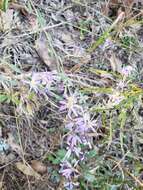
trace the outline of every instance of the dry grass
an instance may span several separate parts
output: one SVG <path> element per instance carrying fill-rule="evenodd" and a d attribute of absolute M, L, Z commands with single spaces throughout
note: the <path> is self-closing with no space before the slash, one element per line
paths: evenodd
<path fill-rule="evenodd" d="M 86 137 L 90 139 L 90 148 L 84 145 L 80 147 L 85 154 L 85 159 L 77 165 L 75 169 L 77 176 L 72 177 L 75 184 L 79 183 L 74 189 L 93 190 L 91 189 L 104 190 L 139 190 L 143 188 L 142 174 L 143 166 L 142 141 L 143 132 L 142 128 L 143 120 L 143 104 L 142 99 L 143 89 L 142 85 L 143 75 L 143 33 L 142 8 L 139 2 L 131 6 L 117 2 L 113 5 L 112 1 L 106 3 L 103 1 L 58 1 L 26 0 L 28 1 L 17 3 L 11 3 L 6 11 L 1 13 L 0 40 L 0 53 L 1 57 L 0 66 L 0 138 L 1 142 L 0 147 L 0 189 L 7 190 L 27 189 L 32 190 L 57 189 L 59 190 L 64 189 L 65 178 L 59 173 L 61 167 L 61 163 L 66 154 L 67 146 L 66 139 L 69 133 L 64 127 L 68 120 L 68 116 L 65 110 L 61 113 L 60 108 L 60 101 L 64 99 L 66 93 L 77 96 L 79 105 L 85 110 L 91 114 L 93 120 L 96 120 L 97 125 L 94 132 L 88 133 Z M 49 78 L 55 68 L 57 72 L 53 77 L 57 77 L 45 93 L 37 93 L 35 85 L 31 81 L 33 74 L 38 73 L 43 75 L 38 81 L 42 81 L 44 76 L 43 72 L 48 72 Z M 44 164 L 47 169 L 46 173 L 40 174 L 40 179 L 36 179 L 35 176 L 26 175 L 15 166 L 17 162 L 23 163 L 30 168 L 32 160 L 37 160 Z M 130 68 L 125 66 L 132 68 L 132 72 L 126 75 L 124 68 Z M 70 161 L 75 159 L 72 155 Z M 118 19 L 121 13 L 123 17 Z M 43 81 L 42 86 L 47 84 Z M 124 97 L 124 100 L 118 99 Z"/>

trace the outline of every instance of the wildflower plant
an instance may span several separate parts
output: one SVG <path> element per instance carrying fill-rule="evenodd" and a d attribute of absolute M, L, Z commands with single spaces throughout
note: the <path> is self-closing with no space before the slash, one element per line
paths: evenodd
<path fill-rule="evenodd" d="M 92 119 L 90 114 L 88 110 L 88 105 L 87 103 L 88 97 L 79 92 L 77 89 L 70 86 L 71 82 L 66 81 L 67 86 L 59 75 L 55 72 L 42 72 L 38 73 L 32 73 L 30 80 L 24 80 L 23 83 L 29 86 L 30 91 L 34 92 L 38 95 L 46 94 L 48 96 L 52 97 L 54 92 L 62 96 L 62 100 L 59 101 L 59 111 L 66 119 L 65 126 L 66 132 L 64 140 L 64 144 L 66 151 L 65 155 L 61 162 L 61 166 L 60 173 L 66 178 L 65 187 L 67 189 L 75 189 L 73 188 L 79 184 L 75 182 L 75 178 L 79 177 L 79 171 L 77 170 L 78 166 L 85 158 L 86 152 L 84 147 L 92 148 L 91 139 L 87 134 L 91 132 L 95 133 L 96 131 L 97 124 L 96 120 Z M 63 89 L 58 89 L 60 85 Z"/>
<path fill-rule="evenodd" d="M 59 79 L 57 74 L 56 71 L 52 71 L 54 72 L 37 72 L 33 73 L 29 80 L 25 80 L 23 81 L 24 83 L 29 85 L 30 91 L 32 90 L 36 92 L 37 94 L 39 93 L 41 94 L 46 93 L 50 93 L 50 89 L 51 91 L 53 86 L 54 87 L 55 84 L 57 84 Z"/>
<path fill-rule="evenodd" d="M 32 188 L 41 189 L 41 184 L 43 189 L 84 190 L 134 189 L 138 190 L 143 188 L 143 117 L 143 99 L 142 38 L 142 3 L 138 0 L 114 1 L 74 1 L 22 1 L 20 5 L 15 1 L 2 0 L 0 4 L 1 12 L 1 45 L 0 52 L 1 56 L 0 69 L 0 166 L 4 173 L 1 184 L 1 189 L 17 189 L 24 185 L 25 189 Z M 32 164 L 37 160 L 45 168 L 43 173 Z M 22 163 L 22 169 L 17 168 L 17 161 Z"/>
<path fill-rule="evenodd" d="M 96 132 L 97 123 L 94 119 L 92 120 L 89 112 L 88 111 L 88 105 L 86 102 L 87 98 L 86 95 L 84 99 L 83 95 L 81 100 L 81 94 L 79 93 L 75 90 L 75 92 L 71 93 L 71 89 L 69 95 L 66 90 L 66 94 L 64 96 L 64 101 L 60 101 L 60 106 L 59 110 L 62 114 L 64 110 L 66 120 L 65 127 L 68 131 L 66 136 L 65 137 L 65 141 L 67 153 L 65 155 L 62 162 L 61 167 L 60 173 L 64 176 L 68 184 L 67 189 L 74 189 L 74 183 L 73 176 L 76 175 L 77 167 L 85 158 L 86 150 L 85 152 L 85 147 L 92 148 L 91 142 L 91 138 L 88 137 L 88 133 L 92 132 Z M 66 162 L 67 165 L 71 167 L 65 170 L 63 166 Z M 67 176 L 64 172 L 68 172 Z"/>
<path fill-rule="evenodd" d="M 90 104 L 91 101 L 88 95 L 85 91 L 80 90 L 80 86 L 73 84 L 73 81 L 65 75 L 65 77 L 57 72 L 56 71 L 42 72 L 36 72 L 25 78 L 21 80 L 25 87 L 24 90 L 29 89 L 28 95 L 22 96 L 23 100 L 23 104 L 19 104 L 19 109 L 23 109 L 24 104 L 26 103 L 26 109 L 28 109 L 32 116 L 34 115 L 33 106 L 35 110 L 36 105 L 32 103 L 33 98 L 28 100 L 28 97 L 34 97 L 37 95 L 37 97 L 43 99 L 45 96 L 53 100 L 57 110 L 60 115 L 63 119 L 64 129 L 64 133 L 62 143 L 62 147 L 64 150 L 64 155 L 61 156 L 63 157 L 52 162 L 60 165 L 60 169 L 59 173 L 65 178 L 64 188 L 68 190 L 72 190 L 80 187 L 80 178 L 84 177 L 86 181 L 89 177 L 89 182 L 94 182 L 95 178 L 94 173 L 92 169 L 87 167 L 87 173 L 85 168 L 84 170 L 84 165 L 87 161 L 90 154 L 95 156 L 95 151 L 93 151 L 94 145 L 93 141 L 93 137 L 98 136 L 98 131 L 102 126 L 102 122 L 105 126 L 105 121 L 98 122 L 98 118 L 96 113 L 103 113 L 103 111 L 107 109 L 114 110 L 114 108 L 120 109 L 122 114 L 123 109 L 125 113 L 133 106 L 133 98 L 136 98 L 142 91 L 138 88 L 131 84 L 130 79 L 133 69 L 129 66 L 122 69 L 121 75 L 116 86 L 106 90 L 106 88 L 98 87 L 91 86 L 92 92 L 88 88 L 88 92 L 93 93 L 95 89 L 95 93 L 100 100 L 100 94 L 106 94 L 107 97 L 105 102 L 102 99 L 102 109 L 99 104 L 99 109 L 96 103 L 96 110 L 93 110 L 94 106 Z M 122 129 L 126 121 L 126 115 L 119 114 L 119 119 L 121 123 L 120 128 Z M 124 152 L 123 141 L 124 143 L 123 135 L 124 134 L 120 133 L 120 137 L 121 151 Z M 109 130 L 110 141 L 112 139 L 112 130 Z M 103 110 L 102 112 L 98 111 Z"/>
<path fill-rule="evenodd" d="M 79 186 L 79 182 L 78 179 L 81 175 L 79 168 L 80 168 L 82 164 L 86 161 L 89 149 L 91 151 L 93 147 L 92 140 L 92 134 L 97 135 L 97 131 L 99 127 L 99 124 L 95 118 L 93 113 L 90 112 L 89 97 L 82 92 L 79 91 L 79 87 L 72 85 L 74 84 L 70 81 L 70 77 L 67 81 L 67 77 L 65 77 L 66 81 L 65 81 L 63 76 L 61 77 L 58 73 L 54 71 L 55 72 L 48 72 L 32 73 L 31 78 L 23 81 L 23 83 L 29 86 L 30 92 L 35 92 L 38 96 L 45 95 L 51 98 L 54 98 L 59 108 L 59 113 L 64 119 L 64 128 L 66 129 L 65 134 L 63 138 L 63 147 L 66 151 L 64 156 L 60 162 L 60 173 L 65 179 L 65 186 L 64 184 L 65 189 L 72 190 Z M 113 93 L 112 89 L 112 94 L 107 96 L 109 96 L 108 104 L 113 106 L 113 107 L 119 104 L 124 100 L 124 96 L 117 92 L 118 90 Z M 61 98 L 59 99 L 55 99 L 55 94 Z"/>

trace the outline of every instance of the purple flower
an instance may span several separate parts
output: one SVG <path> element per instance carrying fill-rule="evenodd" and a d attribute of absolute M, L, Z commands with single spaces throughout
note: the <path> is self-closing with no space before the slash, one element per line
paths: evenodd
<path fill-rule="evenodd" d="M 95 127 L 96 129 L 97 123 L 97 122 L 98 121 L 94 120 L 91 119 L 89 114 L 88 113 L 84 113 L 83 116 L 84 117 L 81 117 L 77 118 L 76 124 L 77 126 L 75 131 L 83 135 L 84 134 L 87 132 L 96 132 Z"/>
<path fill-rule="evenodd" d="M 126 86 L 127 88 L 128 83 L 122 80 L 120 80 L 117 84 L 117 90 L 121 90 L 120 91 L 124 89 Z"/>
<path fill-rule="evenodd" d="M 37 73 L 34 73 L 32 76 L 31 80 L 26 82 L 28 85 L 29 83 L 30 89 L 30 90 L 34 90 L 37 94 L 39 91 L 41 83 L 41 79 L 38 75 Z"/>
<path fill-rule="evenodd" d="M 85 135 L 86 132 L 88 132 L 88 129 L 85 123 L 84 124 L 78 125 L 76 127 L 75 132 L 79 134 L 80 135 Z"/>
<path fill-rule="evenodd" d="M 78 189 L 79 185 L 79 183 L 77 182 L 67 181 L 69 182 L 65 183 L 64 188 L 65 186 L 65 189 L 69 190 Z"/>
<path fill-rule="evenodd" d="M 104 52 L 105 50 L 105 49 L 109 48 L 113 48 L 114 46 L 113 42 L 109 39 L 111 38 L 107 38 L 105 41 L 105 43 L 104 43 L 102 48 L 103 50 Z"/>
<path fill-rule="evenodd" d="M 61 166 L 60 173 L 67 179 L 71 179 L 71 178 L 74 174 L 74 169 L 68 161 L 66 161 L 62 163 Z"/>
<path fill-rule="evenodd" d="M 38 72 L 36 73 L 37 72 L 33 73 L 30 81 L 23 81 L 27 84 L 29 84 L 30 88 L 30 90 L 34 90 L 37 93 L 41 92 L 45 92 L 50 89 L 51 85 L 54 84 L 56 83 L 54 82 L 56 82 L 58 78 L 56 74 L 58 73 L 54 72 Z"/>
<path fill-rule="evenodd" d="M 70 147 L 70 149 L 73 149 L 75 145 L 76 147 L 78 143 L 81 143 L 81 139 L 79 138 L 80 137 L 75 134 L 70 134 L 67 138 L 67 143 Z"/>
<path fill-rule="evenodd" d="M 69 179 L 70 179 L 73 173 L 73 170 L 70 168 L 66 168 L 68 169 L 63 169 L 62 174 L 63 176 Z"/>
<path fill-rule="evenodd" d="M 76 118 L 81 111 L 82 113 L 82 107 L 78 105 L 77 100 L 76 94 L 73 94 L 69 96 L 65 95 L 65 99 L 62 101 L 60 101 L 60 109 L 58 110 L 63 111 L 67 111 L 67 114 L 70 119 L 72 119 L 72 115 L 74 115 Z"/>
<path fill-rule="evenodd" d="M 65 100 L 61 101 L 60 102 L 61 106 L 60 107 L 60 111 L 68 110 L 69 108 L 69 110 L 74 108 L 75 104 L 76 106 L 77 101 L 75 97 L 69 96 L 70 97 L 66 97 Z"/>
<path fill-rule="evenodd" d="M 83 126 L 85 123 L 84 119 L 82 118 L 84 117 L 79 117 L 77 118 L 76 119 L 76 125 L 81 126 Z"/>
<path fill-rule="evenodd" d="M 131 66 L 125 66 L 127 67 L 123 67 L 121 71 L 121 74 L 124 76 L 128 77 L 132 72 L 133 71 L 133 67 Z"/>
<path fill-rule="evenodd" d="M 120 94 L 117 90 L 114 94 L 109 95 L 109 100 L 107 105 L 112 106 L 113 106 L 117 105 L 125 99 L 125 97 L 121 95 Z"/>
<path fill-rule="evenodd" d="M 75 123 L 71 121 L 72 122 L 67 123 L 65 126 L 65 128 L 69 130 L 69 131 L 73 131 L 73 130 Z"/>
<path fill-rule="evenodd" d="M 73 182 L 69 181 L 70 182 L 68 182 L 63 186 L 68 190 L 73 190 L 74 187 Z"/>
<path fill-rule="evenodd" d="M 73 151 L 78 158 L 82 156 L 84 154 L 81 152 L 81 148 L 79 147 L 73 147 L 72 151 Z"/>

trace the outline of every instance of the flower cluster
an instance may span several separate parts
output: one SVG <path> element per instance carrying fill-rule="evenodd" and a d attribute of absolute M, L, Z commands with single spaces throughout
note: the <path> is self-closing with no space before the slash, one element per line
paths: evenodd
<path fill-rule="evenodd" d="M 123 67 L 121 71 L 121 74 L 125 77 L 126 77 L 130 76 L 134 69 L 133 67 L 128 65 L 128 66 Z"/>
<path fill-rule="evenodd" d="M 124 96 L 119 93 L 119 91 L 114 91 L 113 94 L 109 95 L 109 99 L 107 104 L 105 104 L 109 107 L 113 107 L 120 104 L 125 98 Z"/>
<path fill-rule="evenodd" d="M 61 164 L 61 168 L 60 172 L 65 178 L 67 182 L 65 186 L 66 186 L 66 189 L 73 189 L 75 185 L 73 181 L 71 180 L 76 176 L 77 178 L 78 172 L 76 168 L 78 164 L 79 163 L 85 159 L 85 152 L 82 148 L 82 146 L 87 146 L 90 148 L 92 148 L 90 136 L 89 138 L 88 133 L 92 132 L 96 133 L 97 121 L 93 119 L 92 120 L 88 110 L 87 112 L 87 108 L 85 109 L 82 103 L 79 99 L 79 98 L 78 94 L 74 93 L 69 95 L 66 95 L 64 101 L 60 101 L 60 111 L 66 111 L 66 122 L 65 127 L 68 131 L 67 135 L 66 136 L 66 140 L 65 145 L 66 143 L 67 152 Z"/>
<path fill-rule="evenodd" d="M 24 80 L 23 82 L 29 85 L 30 89 L 31 90 L 35 91 L 35 93 L 39 94 L 46 93 L 50 93 L 50 90 L 54 84 L 56 84 L 59 79 L 56 71 L 52 71 L 48 72 L 38 72 L 33 73 L 30 79 L 31 80 Z"/>
<path fill-rule="evenodd" d="M 55 91 L 58 87 L 59 84 L 61 90 L 60 93 L 62 95 L 63 99 L 59 101 L 59 109 L 60 113 L 64 115 L 66 119 L 65 126 L 68 132 L 65 136 L 64 140 L 67 152 L 66 153 L 61 163 L 61 167 L 60 172 L 65 178 L 66 179 L 65 188 L 69 190 L 74 189 L 74 187 L 78 185 L 79 184 L 75 182 L 75 178 L 78 178 L 79 174 L 78 168 L 78 164 L 84 160 L 86 152 L 85 151 L 86 148 L 92 148 L 90 135 L 87 134 L 90 133 L 96 133 L 97 124 L 96 120 L 92 119 L 90 113 L 89 115 L 88 107 L 86 103 L 87 97 L 84 95 L 74 90 L 69 89 L 69 86 L 64 85 L 64 82 L 56 72 L 57 71 L 49 72 L 43 72 L 33 73 L 30 79 L 22 82 L 29 85 L 30 90 L 34 91 L 37 95 L 46 94 L 52 96 Z"/>

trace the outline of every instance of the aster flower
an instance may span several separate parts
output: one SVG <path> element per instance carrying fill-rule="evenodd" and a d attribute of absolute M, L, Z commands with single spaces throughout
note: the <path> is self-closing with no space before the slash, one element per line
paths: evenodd
<path fill-rule="evenodd" d="M 75 134 L 70 134 L 67 138 L 67 143 L 70 147 L 71 149 L 78 145 L 78 144 L 82 142 L 81 141 L 80 137 Z"/>
<path fill-rule="evenodd" d="M 88 131 L 96 132 L 95 128 L 97 125 L 97 121 L 91 118 L 90 114 L 86 112 L 83 116 L 83 117 L 88 129 L 90 130 Z"/>
<path fill-rule="evenodd" d="M 75 125 L 74 121 L 72 121 L 68 122 L 65 126 L 65 128 L 69 130 L 69 131 L 73 131 Z"/>
<path fill-rule="evenodd" d="M 70 182 L 68 182 L 63 186 L 68 190 L 73 190 L 74 187 L 73 182 L 69 181 Z"/>
<path fill-rule="evenodd" d="M 82 152 L 80 147 L 75 147 L 77 146 L 73 147 L 72 152 L 73 150 L 73 152 L 78 158 L 78 160 L 80 156 L 81 158 L 83 154 L 83 152 Z M 79 163 L 79 160 L 78 161 Z"/>
<path fill-rule="evenodd" d="M 65 178 L 70 180 L 74 174 L 74 169 L 71 164 L 67 161 L 64 161 L 61 165 L 60 173 L 65 177 Z"/>
<path fill-rule="evenodd" d="M 38 77 L 40 76 L 36 74 L 38 73 L 33 73 L 31 80 L 32 81 L 28 81 L 27 84 L 29 84 L 30 88 L 30 90 L 34 90 L 37 94 L 38 93 L 40 88 L 41 82 L 42 81 L 40 77 Z"/>
<path fill-rule="evenodd" d="M 126 66 L 122 68 L 121 73 L 123 76 L 128 77 L 130 74 L 131 76 L 132 71 L 134 70 L 132 66 Z"/>
<path fill-rule="evenodd" d="M 82 155 L 81 148 L 77 146 L 82 143 L 82 142 L 81 138 L 75 134 L 69 134 L 67 138 L 67 141 L 66 142 L 68 146 L 67 149 L 67 151 L 63 159 L 63 161 L 68 160 L 70 157 L 72 153 L 76 155 L 78 157 Z"/>
<path fill-rule="evenodd" d="M 114 48 L 115 45 L 113 43 L 110 38 L 107 38 L 104 43 L 102 48 L 104 52 L 107 48 Z"/>
<path fill-rule="evenodd" d="M 90 137 L 86 135 L 87 133 L 92 132 L 96 132 L 97 125 L 97 121 L 91 118 L 91 115 L 87 112 L 87 108 L 83 109 L 83 106 L 79 106 L 84 102 L 80 99 L 80 94 L 76 93 L 75 93 L 68 95 L 66 94 L 63 101 L 60 101 L 60 111 L 65 111 L 67 114 L 67 122 L 65 126 L 65 128 L 69 130 L 69 132 L 67 135 L 66 141 L 67 147 L 67 151 L 65 156 L 62 161 L 60 173 L 69 181 L 65 185 L 66 189 L 72 189 L 76 186 L 72 183 L 72 180 L 78 172 L 75 168 L 79 163 L 80 162 L 84 160 L 85 156 L 80 145 L 83 145 L 81 144 L 88 145 L 90 149 L 91 148 Z M 69 160 L 73 163 L 72 164 L 72 165 L 67 161 Z M 72 161 L 71 160 L 71 156 L 72 157 Z"/>
<path fill-rule="evenodd" d="M 85 123 L 83 118 L 77 118 L 76 125 L 76 127 L 75 132 L 81 135 L 83 135 L 88 131 L 88 127 L 87 129 L 86 123 Z"/>
<path fill-rule="evenodd" d="M 76 118 L 81 111 L 82 113 L 82 107 L 78 105 L 78 101 L 76 95 L 77 94 L 73 94 L 71 95 L 65 95 L 65 99 L 62 101 L 60 101 L 60 109 L 58 110 L 62 111 L 66 111 L 69 113 L 67 114 L 70 119 L 72 119 L 72 115 L 74 115 Z"/>
<path fill-rule="evenodd" d="M 121 95 L 120 94 L 119 92 L 115 92 L 115 93 L 109 96 L 108 106 L 109 104 L 109 106 L 113 106 L 118 105 L 121 101 L 125 99 L 125 97 Z"/>
<path fill-rule="evenodd" d="M 56 71 L 53 71 L 49 72 L 43 72 L 42 76 L 41 74 L 42 84 L 46 86 L 46 87 L 51 86 L 51 84 L 55 83 L 54 84 L 56 83 L 54 82 L 57 82 L 59 78 L 58 79 L 57 72 Z"/>
<path fill-rule="evenodd" d="M 62 174 L 64 177 L 70 179 L 73 173 L 73 170 L 70 168 L 65 168 L 67 169 L 63 169 Z"/>
<path fill-rule="evenodd" d="M 117 90 L 123 91 L 123 89 L 127 87 L 128 83 L 122 80 L 120 80 L 117 84 Z"/>
<path fill-rule="evenodd" d="M 68 181 L 67 184 L 66 182 L 64 186 L 66 190 L 71 190 L 76 189 L 74 188 L 79 189 L 77 188 L 75 188 L 79 186 L 79 183 L 77 182 Z"/>
<path fill-rule="evenodd" d="M 48 89 L 48 92 L 52 84 L 56 84 L 55 83 L 58 79 L 57 75 L 55 74 L 58 74 L 54 71 L 52 72 L 36 72 L 32 74 L 31 80 L 23 81 L 27 84 L 29 84 L 30 88 L 30 90 L 34 90 L 36 93 L 43 92 L 47 92 Z"/>
<path fill-rule="evenodd" d="M 97 122 L 96 120 L 92 120 L 90 117 L 89 113 L 85 113 L 84 112 L 83 117 L 81 117 L 77 118 L 76 125 L 77 125 L 76 129 L 76 133 L 77 132 L 81 134 L 85 134 L 87 132 L 92 132 L 90 131 L 95 132 L 96 132 L 95 127 L 97 126 Z"/>

